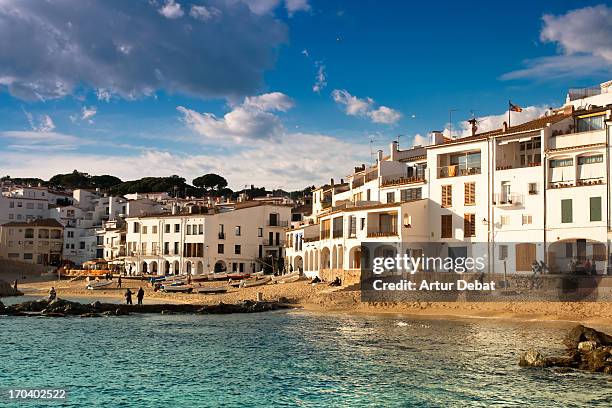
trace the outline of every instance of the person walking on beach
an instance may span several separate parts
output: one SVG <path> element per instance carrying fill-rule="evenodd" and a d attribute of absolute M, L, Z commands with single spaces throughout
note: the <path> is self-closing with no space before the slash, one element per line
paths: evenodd
<path fill-rule="evenodd" d="M 132 305 L 132 296 L 133 292 L 128 288 L 125 293 L 126 303 L 128 305 Z"/>
<path fill-rule="evenodd" d="M 54 301 L 52 300 L 56 299 L 56 291 L 54 287 L 51 287 L 50 291 L 49 289 L 49 296 L 48 300 L 50 301 Z"/>
<path fill-rule="evenodd" d="M 142 287 L 140 287 L 137 293 L 138 306 L 143 304 L 144 293 L 145 293 Z"/>
<path fill-rule="evenodd" d="M 122 284 L 122 282 L 121 275 L 118 276 L 117 287 L 120 288 L 121 288 Z"/>

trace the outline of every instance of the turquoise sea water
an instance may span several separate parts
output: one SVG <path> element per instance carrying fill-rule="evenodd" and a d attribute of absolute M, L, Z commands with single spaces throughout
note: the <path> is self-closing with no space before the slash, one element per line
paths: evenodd
<path fill-rule="evenodd" d="M 355 407 L 364 406 L 449 407 L 488 406 L 519 407 L 612 406 L 612 383 L 605 376 L 580 373 L 561 374 L 551 370 L 520 369 L 517 365 L 518 354 L 532 344 L 546 350 L 559 349 L 560 341 L 569 326 L 565 324 L 541 323 L 512 323 L 489 320 L 429 320 L 390 316 L 359 316 L 288 311 L 249 315 L 210 316 L 152 315 L 84 319 L 80 318 L 24 318 L 0 317 L 0 388 L 67 388 L 68 400 L 48 404 L 59 406 L 115 407 L 290 406 L 314 407 L 329 406 Z M 0 398 L 0 406 L 38 406 L 38 401 L 12 405 L 3 394 Z"/>

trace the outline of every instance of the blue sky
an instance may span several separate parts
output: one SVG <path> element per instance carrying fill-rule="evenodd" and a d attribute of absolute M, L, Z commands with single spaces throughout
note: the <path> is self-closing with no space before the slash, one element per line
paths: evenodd
<path fill-rule="evenodd" d="M 462 136 L 467 118 L 479 116 L 482 130 L 499 126 L 509 99 L 529 109 L 512 120 L 522 121 L 537 117 L 546 107 L 561 105 L 568 87 L 591 86 L 612 78 L 612 7 L 600 2 L 475 2 L 471 3 L 283 0 L 211 0 L 74 1 L 0 0 L 0 173 L 15 176 L 48 176 L 77 169 L 95 174 L 110 173 L 126 179 L 177 174 L 190 179 L 210 171 L 226 176 L 232 188 L 253 184 L 294 189 L 347 175 L 355 164 L 370 161 L 370 139 L 377 150 L 399 135 L 402 147 L 424 142 L 428 131 L 448 129 L 448 110 L 453 108 L 453 133 Z"/>

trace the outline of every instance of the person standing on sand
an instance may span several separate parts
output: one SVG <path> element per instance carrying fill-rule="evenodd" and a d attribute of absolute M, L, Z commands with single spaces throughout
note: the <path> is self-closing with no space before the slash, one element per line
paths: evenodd
<path fill-rule="evenodd" d="M 140 287 L 137 293 L 138 306 L 143 304 L 144 292 L 143 288 L 141 287 Z"/>
<path fill-rule="evenodd" d="M 121 288 L 122 284 L 122 282 L 121 275 L 118 276 L 118 280 L 117 282 L 118 286 L 116 287 Z"/>
<path fill-rule="evenodd" d="M 128 288 L 125 293 L 126 303 L 128 305 L 132 305 L 132 296 L 133 292 Z"/>
<path fill-rule="evenodd" d="M 53 301 L 56 297 L 56 291 L 54 287 L 50 287 L 52 288 L 49 291 L 49 296 L 48 300 L 51 301 Z"/>

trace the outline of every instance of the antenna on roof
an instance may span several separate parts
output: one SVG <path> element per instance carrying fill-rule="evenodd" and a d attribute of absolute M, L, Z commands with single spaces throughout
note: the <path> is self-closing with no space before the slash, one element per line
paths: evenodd
<path fill-rule="evenodd" d="M 458 110 L 459 109 L 453 108 L 452 108 L 448 110 L 449 112 L 449 137 L 452 138 L 452 113 Z"/>

